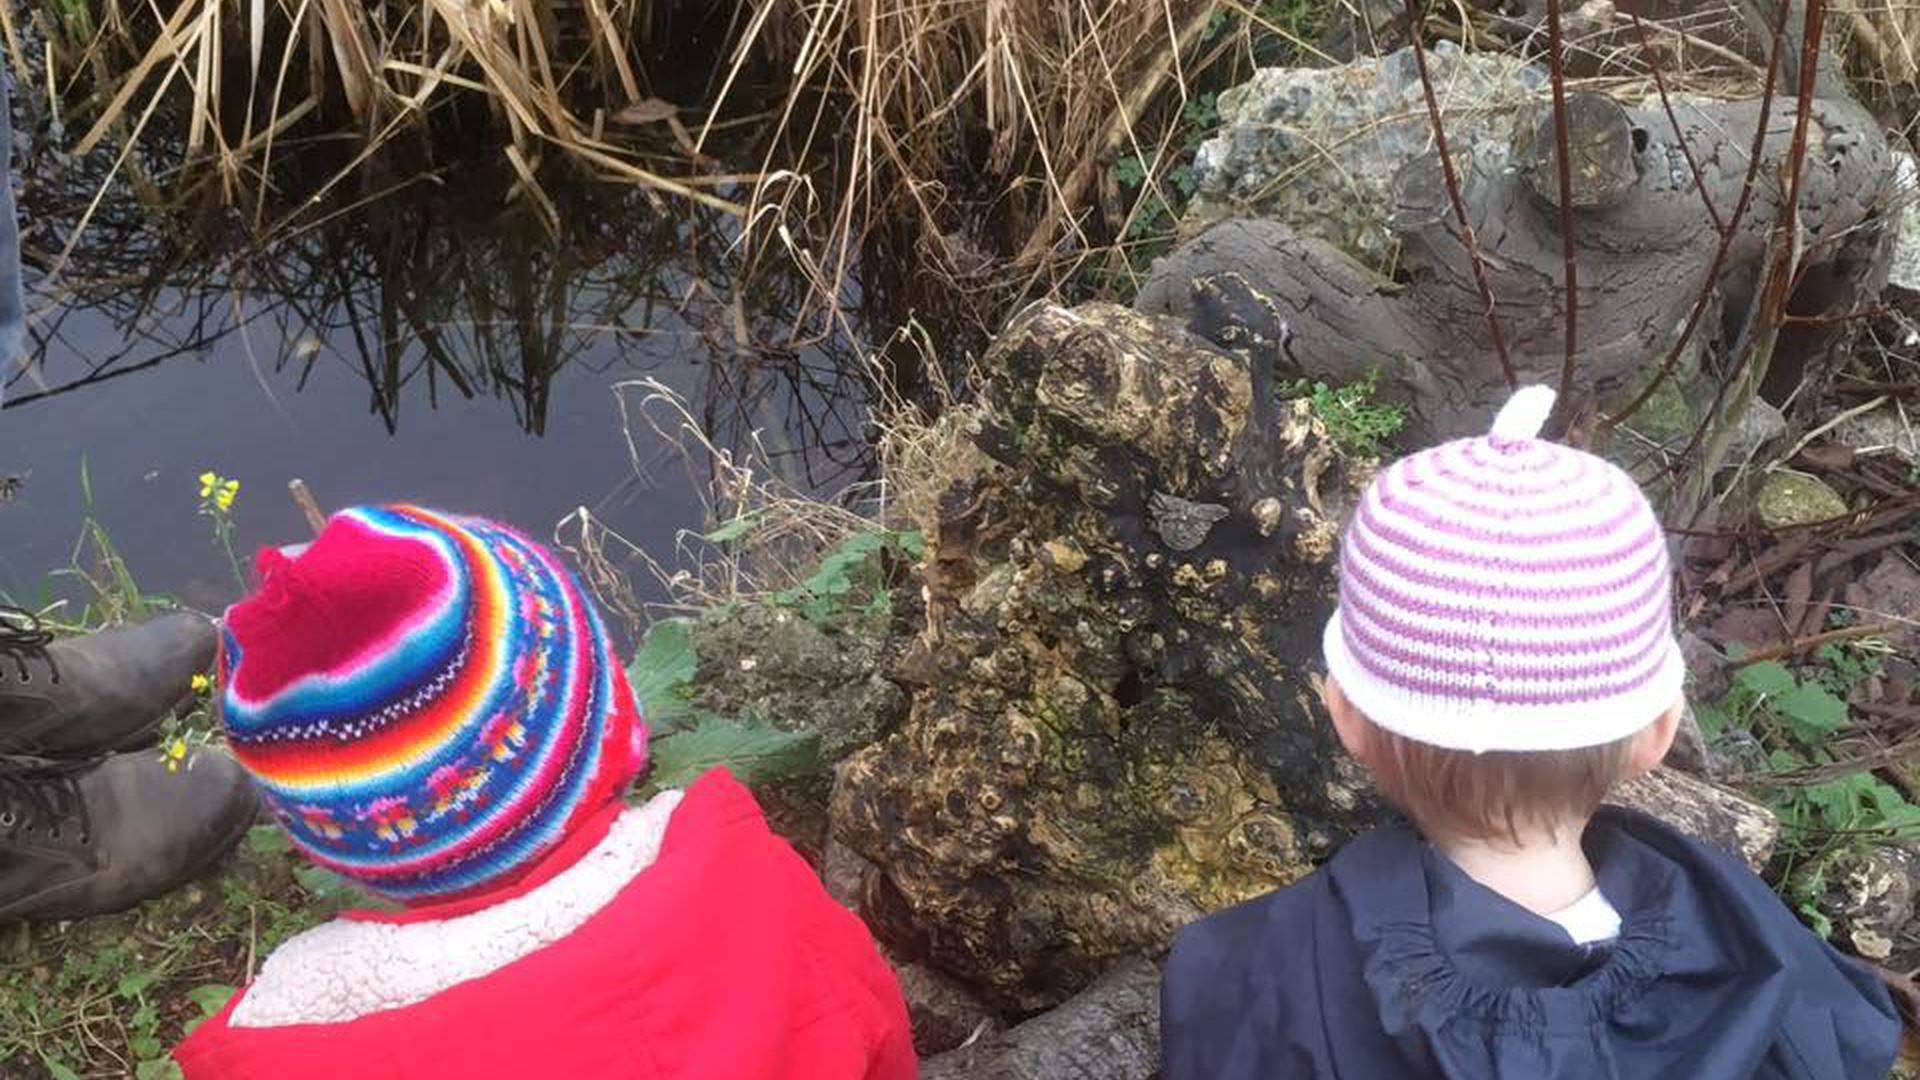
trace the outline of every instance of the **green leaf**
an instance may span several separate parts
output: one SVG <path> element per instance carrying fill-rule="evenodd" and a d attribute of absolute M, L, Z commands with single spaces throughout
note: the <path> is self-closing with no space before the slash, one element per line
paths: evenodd
<path fill-rule="evenodd" d="M 341 875 L 325 868 L 310 864 L 302 864 L 295 867 L 293 872 L 296 880 L 307 894 L 317 900 L 335 900 L 347 903 L 358 903 L 362 898 L 362 894 L 350 881 Z"/>
<path fill-rule="evenodd" d="M 926 553 L 926 544 L 923 534 L 917 530 L 910 530 L 896 534 L 897 542 L 904 553 L 911 558 L 917 560 L 924 558 Z"/>
<path fill-rule="evenodd" d="M 42 1061 L 53 1080 L 81 1080 L 80 1075 L 57 1059 L 49 1057 L 42 1054 Z"/>
<path fill-rule="evenodd" d="M 206 984 L 194 987 L 187 995 L 200 1009 L 204 1017 L 212 1017 L 221 1011 L 236 992 L 236 988 L 226 984 Z"/>
<path fill-rule="evenodd" d="M 1147 170 L 1139 155 L 1129 155 L 1116 160 L 1113 166 L 1114 179 L 1121 187 L 1132 189 L 1138 188 L 1144 183 L 1147 176 Z"/>
<path fill-rule="evenodd" d="M 697 671 L 697 657 L 693 640 L 691 620 L 675 618 L 656 622 L 649 629 L 642 645 L 628 669 L 629 681 L 652 733 L 657 736 L 681 728 L 691 716 L 692 708 L 683 690 Z"/>
<path fill-rule="evenodd" d="M 139 996 L 159 978 L 154 971 L 143 970 L 130 973 L 122 977 L 117 984 L 116 992 L 119 997 L 130 1000 Z"/>
<path fill-rule="evenodd" d="M 739 540 L 750 534 L 758 523 L 759 515 L 755 513 L 747 513 L 737 517 L 709 533 L 704 534 L 702 539 L 714 543 L 725 543 Z"/>
<path fill-rule="evenodd" d="M 247 836 L 247 846 L 252 853 L 262 855 L 281 855 L 290 852 L 290 843 L 284 831 L 276 825 L 257 825 L 249 829 Z"/>
<path fill-rule="evenodd" d="M 1693 710 L 1696 721 L 1704 738 L 1710 743 L 1719 740 L 1729 725 L 1728 715 L 1722 705 L 1703 703 L 1695 706 Z"/>
<path fill-rule="evenodd" d="M 1830 918 L 1812 901 L 1804 901 L 1798 905 L 1798 911 L 1806 920 L 1813 931 L 1823 939 L 1830 938 L 1833 928 Z"/>
<path fill-rule="evenodd" d="M 1768 696 L 1783 694 L 1794 689 L 1798 685 L 1792 674 L 1784 665 L 1774 661 L 1762 661 L 1739 669 L 1735 676 L 1736 683 L 1754 694 Z"/>
<path fill-rule="evenodd" d="M 1821 827 L 1836 830 L 1852 829 L 1859 824 L 1862 777 L 1857 776 L 1808 785 L 1802 791 L 1803 797 L 1819 811 Z"/>
<path fill-rule="evenodd" d="M 1802 741 L 1811 743 L 1832 732 L 1846 722 L 1848 711 L 1846 703 L 1827 689 L 1814 683 L 1806 683 L 1773 697 L 1770 703 L 1774 709 Z"/>
<path fill-rule="evenodd" d="M 684 787 L 713 767 L 725 766 L 742 782 L 750 785 L 811 772 L 818 764 L 817 739 L 814 735 L 786 732 L 771 727 L 741 724 L 712 718 L 696 726 L 655 743 L 651 784 L 661 788 Z"/>
<path fill-rule="evenodd" d="M 155 1060 L 142 1061 L 135 1067 L 135 1080 L 183 1080 L 183 1075 L 177 1063 L 170 1058 L 163 1058 Z"/>

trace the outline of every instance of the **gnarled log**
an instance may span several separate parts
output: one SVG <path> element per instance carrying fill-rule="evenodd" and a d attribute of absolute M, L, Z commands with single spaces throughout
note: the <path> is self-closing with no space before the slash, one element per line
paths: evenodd
<path fill-rule="evenodd" d="M 1407 94 L 1407 65 L 1399 55 L 1324 72 L 1267 72 L 1225 105 L 1226 127 L 1208 152 L 1198 214 L 1213 223 L 1158 263 L 1136 303 L 1140 310 L 1188 319 L 1194 331 L 1224 344 L 1249 321 L 1275 317 L 1291 329 L 1291 374 L 1350 381 L 1378 371 L 1389 396 L 1410 406 L 1409 439 L 1415 443 L 1476 432 L 1508 391 L 1467 247 L 1439 179 L 1439 163 L 1417 137 L 1428 121 L 1416 112 L 1376 119 Z M 1576 403 L 1621 400 L 1667 355 L 1702 290 L 1717 290 L 1725 313 L 1699 330 L 1697 345 L 1731 342 L 1754 306 L 1768 234 L 1782 218 L 1780 177 L 1795 121 L 1792 97 L 1783 93 L 1763 115 L 1759 101 L 1677 101 L 1678 132 L 1658 104 L 1634 108 L 1576 93 L 1569 110 L 1580 333 L 1573 387 Z M 1458 144 L 1465 200 L 1512 362 L 1522 380 L 1558 384 L 1565 356 L 1566 295 L 1551 117 L 1528 96 L 1538 80 L 1510 61 L 1435 51 L 1436 78 L 1476 71 L 1482 97 L 1462 103 Z M 1885 283 L 1887 248 L 1882 221 L 1892 177 L 1887 143 L 1871 117 L 1845 95 L 1814 100 L 1798 219 L 1805 238 L 1794 315 L 1837 314 L 1871 302 Z M 1720 232 L 1701 201 L 1703 189 L 1720 219 L 1729 223 L 1747 180 L 1752 133 L 1764 122 L 1765 136 L 1752 193 L 1716 273 Z M 1331 179 L 1295 180 L 1288 171 L 1323 153 L 1323 171 L 1350 176 L 1363 207 L 1329 209 Z M 1253 312 L 1196 298 L 1196 290 L 1231 272 L 1266 306 Z M 1781 344 L 1788 368 L 1814 354 L 1845 328 L 1844 321 Z"/>

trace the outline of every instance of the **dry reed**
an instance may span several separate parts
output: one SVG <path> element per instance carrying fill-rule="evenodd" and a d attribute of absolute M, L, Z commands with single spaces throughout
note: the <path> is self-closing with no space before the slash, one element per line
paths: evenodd
<path fill-rule="evenodd" d="M 1085 225 L 1108 166 L 1124 152 L 1166 158 L 1203 32 L 1237 2 L 1217 0 L 742 0 L 723 23 L 725 36 L 702 100 L 662 102 L 655 87 L 686 84 L 672 20 L 697 17 L 669 0 L 374 0 L 38 0 L 27 36 L 3 7 L 0 22 L 18 72 L 40 75 L 79 135 L 76 152 L 115 142 L 127 163 L 167 102 L 199 179 L 213 176 L 221 202 L 247 211 L 256 232 L 271 233 L 273 196 L 282 186 L 324 196 L 390 147 L 417 147 L 411 132 L 449 115 L 465 146 L 487 137 L 520 179 L 517 195 L 550 220 L 549 164 L 563 159 L 595 178 L 628 183 L 740 216 L 745 250 L 788 256 L 816 281 L 816 327 L 830 328 L 847 296 L 843 285 L 876 221 L 912 220 L 934 266 L 963 261 L 983 227 L 1000 232 L 1001 264 L 1029 276 L 1100 242 Z M 332 181 L 286 185 L 277 171 L 292 140 L 350 134 L 361 145 Z M 743 131 L 757 144 L 748 172 L 728 171 L 708 155 L 736 153 Z M 28 64 L 24 51 L 37 39 L 45 51 Z"/>

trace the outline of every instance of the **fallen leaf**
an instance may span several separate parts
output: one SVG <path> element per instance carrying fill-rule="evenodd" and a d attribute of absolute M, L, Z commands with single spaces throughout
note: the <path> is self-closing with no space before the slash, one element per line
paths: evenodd
<path fill-rule="evenodd" d="M 677 116 L 680 108 L 658 98 L 647 98 L 621 109 L 612 115 L 611 120 L 616 123 L 632 125 L 641 125 L 659 122 Z"/>

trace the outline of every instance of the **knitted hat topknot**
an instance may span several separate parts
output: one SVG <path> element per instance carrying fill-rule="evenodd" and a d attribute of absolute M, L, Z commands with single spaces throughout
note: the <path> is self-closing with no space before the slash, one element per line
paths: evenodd
<path fill-rule="evenodd" d="M 558 560 L 541 546 L 501 524 L 406 506 L 356 508 L 333 516 L 319 538 L 295 559 L 270 548 L 259 557 L 260 588 L 226 614 L 222 707 L 229 742 L 298 848 L 312 859 L 381 895 L 410 904 L 462 899 L 510 884 L 538 864 L 575 826 L 620 796 L 646 760 L 645 729 L 596 611 Z"/>
<path fill-rule="evenodd" d="M 1668 556 L 1661 524 L 1629 475 L 1597 456 L 1538 438 L 1555 396 L 1545 387 L 1526 387 L 1513 396 L 1486 437 L 1455 440 L 1402 459 L 1381 471 L 1365 492 L 1342 541 L 1338 606 L 1322 641 L 1329 670 L 1348 699 L 1375 724 L 1419 743 L 1473 752 L 1566 750 L 1609 743 L 1643 728 L 1680 699 L 1685 669 L 1673 633 Z"/>

